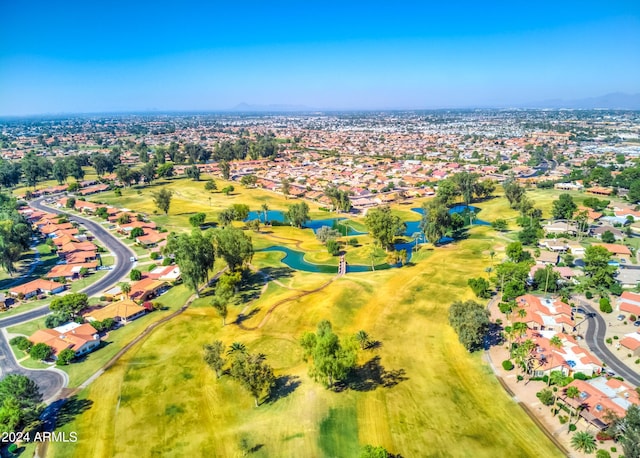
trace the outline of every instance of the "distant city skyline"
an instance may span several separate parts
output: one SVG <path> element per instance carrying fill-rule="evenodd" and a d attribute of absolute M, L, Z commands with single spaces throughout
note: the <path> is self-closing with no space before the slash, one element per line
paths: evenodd
<path fill-rule="evenodd" d="M 118 0 L 104 5 L 88 2 L 4 2 L 0 7 L 3 26 L 0 30 L 0 116 L 42 114 L 145 111 L 228 111 L 241 104 L 303 106 L 321 110 L 422 109 L 488 107 L 516 107 L 557 99 L 570 101 L 615 93 L 640 94 L 640 4 L 636 2 L 540 2 L 525 5 L 466 2 L 409 5 L 384 2 L 351 3 L 244 2 L 240 5 L 187 1 L 179 4 L 141 1 L 130 3 Z"/>

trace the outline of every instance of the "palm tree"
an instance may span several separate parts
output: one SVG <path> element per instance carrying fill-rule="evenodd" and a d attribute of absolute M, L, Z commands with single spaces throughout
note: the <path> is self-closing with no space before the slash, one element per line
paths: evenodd
<path fill-rule="evenodd" d="M 514 322 L 512 326 L 513 331 L 518 340 L 518 342 L 520 342 L 520 338 L 524 335 L 525 335 L 528 328 L 525 322 Z"/>
<path fill-rule="evenodd" d="M 520 318 L 525 318 L 527 316 L 527 312 L 524 308 L 520 308 L 517 313 Z"/>
<path fill-rule="evenodd" d="M 263 203 L 261 206 L 261 209 L 263 213 L 264 217 L 264 224 L 266 225 L 268 222 L 268 215 L 269 207 L 267 203 Z"/>
<path fill-rule="evenodd" d="M 587 432 L 580 431 L 575 433 L 571 439 L 571 444 L 576 450 L 581 451 L 588 454 L 592 453 L 596 450 L 597 446 L 595 438 L 592 434 Z"/>
<path fill-rule="evenodd" d="M 579 389 L 575 386 L 570 386 L 566 388 L 565 393 L 567 397 L 573 400 L 575 400 L 580 394 L 580 393 Z M 573 412 L 576 411 L 576 414 L 578 409 L 579 408 L 574 408 L 570 413 L 570 419 L 569 423 L 571 423 L 571 417 L 573 416 Z"/>
<path fill-rule="evenodd" d="M 131 284 L 126 282 L 122 282 L 120 286 L 122 292 L 126 295 L 127 299 L 129 298 L 129 294 L 131 290 Z"/>
<path fill-rule="evenodd" d="M 363 330 L 361 330 L 356 333 L 355 337 L 357 341 L 360 345 L 363 350 L 369 345 L 369 335 Z"/>
<path fill-rule="evenodd" d="M 560 338 L 556 335 L 550 339 L 550 344 L 552 348 L 551 353 L 551 366 L 549 367 L 554 368 L 553 364 L 555 359 L 555 352 L 553 352 L 553 349 L 560 349 L 562 346 L 562 342 Z M 551 377 L 549 377 L 548 381 L 548 385 L 549 387 L 551 381 Z"/>
<path fill-rule="evenodd" d="M 247 352 L 246 347 L 244 344 L 237 342 L 233 342 L 227 352 L 227 355 L 231 355 L 236 353 L 240 353 L 244 354 Z"/>

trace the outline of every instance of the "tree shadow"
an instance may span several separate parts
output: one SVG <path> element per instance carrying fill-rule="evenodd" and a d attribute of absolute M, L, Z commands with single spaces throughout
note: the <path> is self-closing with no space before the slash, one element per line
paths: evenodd
<path fill-rule="evenodd" d="M 248 320 L 254 316 L 258 313 L 259 313 L 260 309 L 261 308 L 257 307 L 253 309 L 247 314 L 240 313 L 237 317 L 234 323 L 234 324 L 239 325 L 241 325 L 244 321 Z"/>
<path fill-rule="evenodd" d="M 381 356 L 376 356 L 364 364 L 353 369 L 344 381 L 336 384 L 335 391 L 342 391 L 348 388 L 352 390 L 361 392 L 372 391 L 380 387 L 391 388 L 403 381 L 408 380 L 405 370 L 401 369 L 388 371 L 380 364 Z"/>
<path fill-rule="evenodd" d="M 495 323 L 490 323 L 489 328 L 485 336 L 483 347 L 486 351 L 487 350 L 494 346 L 498 346 L 504 344 L 504 340 L 503 333 L 504 328 L 502 326 Z"/>
<path fill-rule="evenodd" d="M 60 427 L 75 420 L 75 418 L 91 408 L 94 402 L 89 399 L 79 399 L 76 395 L 67 399 L 58 412 L 56 420 L 56 427 Z"/>
<path fill-rule="evenodd" d="M 260 295 L 261 290 L 264 284 L 264 278 L 260 273 L 251 271 L 245 271 L 243 274 L 243 280 L 238 292 L 241 303 L 245 303 L 258 298 Z"/>
<path fill-rule="evenodd" d="M 373 350 L 378 349 L 382 347 L 382 342 L 378 340 L 374 340 L 367 342 L 367 343 L 364 349 L 367 350 Z"/>
<path fill-rule="evenodd" d="M 289 278 L 293 276 L 294 270 L 288 267 L 265 267 L 259 270 L 264 274 L 272 278 L 272 279 L 279 280 L 283 278 Z"/>
<path fill-rule="evenodd" d="M 280 399 L 285 398 L 294 392 L 301 384 L 300 378 L 298 376 L 284 375 L 277 378 L 274 386 L 269 395 L 267 402 L 269 403 L 273 403 Z"/>

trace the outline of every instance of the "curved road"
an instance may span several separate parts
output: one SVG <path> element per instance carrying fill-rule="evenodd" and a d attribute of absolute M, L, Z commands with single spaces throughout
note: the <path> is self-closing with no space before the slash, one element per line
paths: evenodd
<path fill-rule="evenodd" d="M 617 375 L 622 377 L 627 381 L 637 386 L 640 386 L 640 374 L 631 369 L 616 357 L 610 350 L 605 343 L 605 335 L 607 327 L 606 323 L 600 314 L 586 302 L 580 300 L 580 305 L 593 315 L 587 321 L 588 327 L 585 333 L 585 339 L 587 344 L 593 353 L 602 361 L 606 363 L 608 368 L 612 370 Z"/>
<path fill-rule="evenodd" d="M 110 233 L 99 224 L 90 220 L 70 214 L 69 219 L 86 227 L 115 257 L 113 268 L 104 277 L 81 291 L 91 296 L 101 292 L 116 283 L 130 271 L 131 267 L 130 257 L 134 256 L 133 252 L 117 238 Z M 4 332 L 0 337 L 0 373 L 4 375 L 15 373 L 26 375 L 36 381 L 45 400 L 52 398 L 65 384 L 67 375 L 56 369 L 38 370 L 25 369 L 18 364 L 5 337 Z M 4 328 L 47 315 L 49 311 L 49 307 L 43 307 L 0 320 L 0 328 Z M 43 211 L 60 214 L 60 210 L 44 206 L 41 202 L 46 198 L 40 198 L 29 203 L 33 208 Z"/>

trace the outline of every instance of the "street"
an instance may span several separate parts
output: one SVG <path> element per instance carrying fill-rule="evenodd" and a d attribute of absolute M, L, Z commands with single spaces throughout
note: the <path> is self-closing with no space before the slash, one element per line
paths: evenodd
<path fill-rule="evenodd" d="M 97 223 L 79 216 L 69 216 L 69 220 L 82 224 L 115 256 L 113 268 L 102 278 L 81 291 L 90 296 L 100 293 L 121 280 L 128 274 L 132 266 L 129 258 L 135 254 L 118 239 Z M 34 380 L 38 385 L 45 400 L 54 396 L 66 384 L 66 378 L 57 369 L 31 370 L 21 367 L 16 361 L 4 333 L 0 338 L 0 374 L 4 376 L 11 373 L 17 373 L 25 375 Z M 49 314 L 49 308 L 46 306 L 0 320 L 0 328 L 5 328 Z M 41 203 L 44 198 L 40 198 L 29 203 L 33 208 L 43 211 L 60 214 L 64 211 L 45 206 Z"/>

